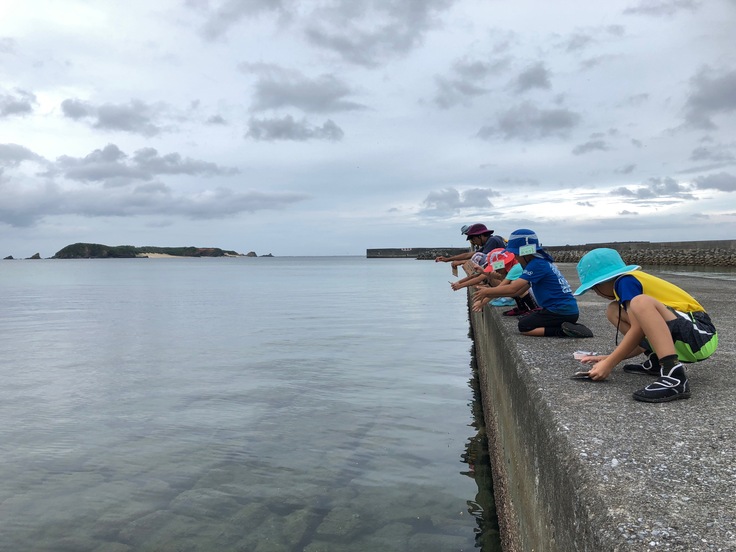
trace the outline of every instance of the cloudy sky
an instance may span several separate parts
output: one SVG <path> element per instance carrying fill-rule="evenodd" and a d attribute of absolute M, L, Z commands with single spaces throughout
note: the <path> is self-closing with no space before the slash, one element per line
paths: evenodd
<path fill-rule="evenodd" d="M 92 242 L 111 245 L 206 246 L 277 255 L 361 255 L 370 247 L 464 246 L 459 226 L 482 221 L 504 237 L 520 226 L 535 229 L 545 245 L 635 240 L 662 241 L 736 238 L 736 0 L 554 0 L 250 0 L 0 0 L 0 257 L 50 256 L 69 243 Z"/>

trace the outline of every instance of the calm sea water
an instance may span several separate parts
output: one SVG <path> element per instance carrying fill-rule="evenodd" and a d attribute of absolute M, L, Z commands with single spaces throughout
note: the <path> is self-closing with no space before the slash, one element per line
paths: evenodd
<path fill-rule="evenodd" d="M 65 551 L 201 550 L 282 551 L 408 551 L 499 550 L 471 365 L 465 296 L 448 289 L 448 266 L 406 259 L 300 258 L 49 260 L 0 262 L 0 448 L 0 550 Z"/>

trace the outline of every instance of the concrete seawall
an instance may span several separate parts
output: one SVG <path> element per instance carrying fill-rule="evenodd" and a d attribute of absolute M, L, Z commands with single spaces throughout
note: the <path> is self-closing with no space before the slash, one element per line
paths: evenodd
<path fill-rule="evenodd" d="M 526 337 L 518 334 L 516 318 L 501 317 L 502 308 L 487 306 L 482 313 L 470 313 L 494 475 L 495 493 L 505 551 L 723 551 L 736 549 L 736 316 L 735 282 L 650 271 L 690 291 L 709 312 L 719 331 L 720 346 L 711 359 L 688 367 L 692 398 L 663 404 L 640 403 L 631 398 L 632 392 L 652 381 L 650 377 L 626 374 L 618 367 L 604 383 L 569 379 L 579 364 L 571 355 L 577 349 L 608 353 L 614 348 L 615 329 L 604 319 L 605 301 L 590 293 L 580 297 L 581 322 L 591 327 L 597 337 L 586 339 Z M 579 284 L 573 264 L 558 264 L 574 288 Z"/>
<path fill-rule="evenodd" d="M 712 240 L 710 241 L 673 242 L 656 243 L 646 242 L 627 242 L 592 244 L 577 246 L 556 246 L 546 248 L 558 262 L 568 262 L 577 263 L 583 255 L 592 249 L 599 247 L 609 247 L 617 250 L 627 264 L 654 265 L 706 266 L 717 267 L 736 267 L 736 240 Z"/>

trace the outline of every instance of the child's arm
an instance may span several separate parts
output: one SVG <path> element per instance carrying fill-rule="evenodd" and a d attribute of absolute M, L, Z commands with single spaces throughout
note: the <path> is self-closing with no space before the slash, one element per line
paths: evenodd
<path fill-rule="evenodd" d="M 589 375 L 590 379 L 598 381 L 606 379 L 615 367 L 623 360 L 636 355 L 639 351 L 639 344 L 644 337 L 643 331 L 635 319 L 632 319 L 630 328 L 621 341 L 611 354 L 594 357 L 584 357 L 581 362 L 590 363 L 595 363 L 594 367 L 590 370 Z"/>
<path fill-rule="evenodd" d="M 447 257 L 443 256 L 439 256 L 435 258 L 435 262 L 444 262 L 463 261 L 471 258 L 473 254 L 471 251 L 466 253 L 461 253 L 453 256 Z"/>
<path fill-rule="evenodd" d="M 484 305 L 491 299 L 499 297 L 513 297 L 525 291 L 529 288 L 529 282 L 520 278 L 511 282 L 507 285 L 477 289 L 473 297 L 474 300 L 472 310 L 477 312 L 481 311 Z M 487 301 L 483 302 L 484 298 Z"/>
<path fill-rule="evenodd" d="M 463 288 L 479 284 L 485 280 L 485 274 L 480 274 L 478 275 L 471 275 L 451 284 L 452 289 L 456 291 Z"/>

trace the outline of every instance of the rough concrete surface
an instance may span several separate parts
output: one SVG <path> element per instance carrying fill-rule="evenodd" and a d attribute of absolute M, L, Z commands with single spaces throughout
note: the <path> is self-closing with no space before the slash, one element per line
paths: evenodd
<path fill-rule="evenodd" d="M 687 366 L 693 397 L 659 405 L 633 401 L 632 392 L 648 384 L 654 378 L 624 373 L 619 365 L 605 383 L 569 379 L 580 363 L 572 358 L 576 349 L 609 353 L 615 346 L 615 330 L 604 317 L 606 302 L 590 292 L 579 298 L 582 322 L 592 329 L 596 337 L 588 339 L 526 337 L 518 334 L 516 318 L 500 316 L 504 308 L 486 307 L 482 313 L 471 313 L 481 380 L 485 415 L 489 434 L 505 550 L 596 550 L 627 551 L 631 550 L 718 551 L 736 550 L 736 316 L 735 282 L 649 270 L 689 291 L 707 309 L 719 332 L 719 349 L 709 360 Z M 573 263 L 559 265 L 574 289 L 580 284 Z"/>

